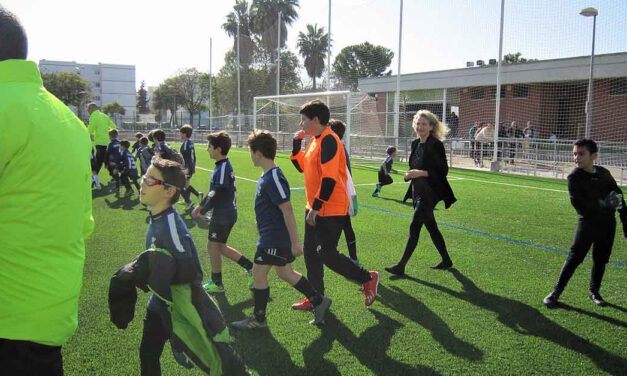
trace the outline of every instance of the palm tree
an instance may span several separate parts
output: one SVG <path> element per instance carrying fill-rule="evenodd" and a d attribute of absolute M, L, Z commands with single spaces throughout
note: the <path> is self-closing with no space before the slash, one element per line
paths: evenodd
<path fill-rule="evenodd" d="M 317 24 L 312 25 L 307 23 L 307 34 L 300 32 L 297 43 L 300 55 L 304 58 L 304 65 L 308 74 L 313 80 L 313 89 L 316 90 L 316 78 L 321 77 L 325 67 L 325 60 L 329 44 L 329 37 L 328 33 L 324 33 L 324 27 L 317 28 Z"/>
<path fill-rule="evenodd" d="M 287 26 L 291 26 L 298 18 L 297 8 L 299 8 L 299 0 L 253 0 L 251 7 L 253 16 L 253 21 L 252 26 L 254 33 L 260 37 L 259 41 L 261 46 L 272 56 L 272 61 L 275 60 L 278 43 L 277 39 L 278 35 L 278 15 L 281 11 L 281 36 L 280 47 L 284 47 L 287 40 Z"/>
<path fill-rule="evenodd" d="M 234 38 L 233 50 L 236 51 L 237 45 L 238 20 L 239 18 L 240 48 L 240 62 L 243 67 L 247 67 L 251 65 L 255 44 L 253 39 L 252 22 L 252 18 L 249 10 L 250 8 L 247 0 L 236 0 L 236 3 L 233 8 L 233 11 L 228 14 L 226 18 L 226 22 L 221 26 L 228 36 Z"/>

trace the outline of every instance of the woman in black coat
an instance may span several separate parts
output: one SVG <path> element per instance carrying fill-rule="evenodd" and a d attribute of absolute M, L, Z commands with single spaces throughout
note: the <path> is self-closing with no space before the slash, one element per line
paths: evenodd
<path fill-rule="evenodd" d="M 456 200 L 454 194 L 446 178 L 448 171 L 445 149 L 442 141 L 448 131 L 447 127 L 439 121 L 435 115 L 426 110 L 420 110 L 413 118 L 413 127 L 417 134 L 418 138 L 412 142 L 409 160 L 409 169 L 405 175 L 405 181 L 411 181 L 412 198 L 414 207 L 414 213 L 410 228 L 409 235 L 403 255 L 398 264 L 384 269 L 395 275 L 403 275 L 405 267 L 417 245 L 423 224 L 427 228 L 432 240 L 442 259 L 437 265 L 431 267 L 435 269 L 447 269 L 453 265 L 447 250 L 444 239 L 437 225 L 434 215 L 434 208 L 439 201 L 444 201 L 447 210 Z"/>

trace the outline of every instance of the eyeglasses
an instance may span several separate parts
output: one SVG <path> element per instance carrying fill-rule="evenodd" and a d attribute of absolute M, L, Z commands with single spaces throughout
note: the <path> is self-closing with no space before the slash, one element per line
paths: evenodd
<path fill-rule="evenodd" d="M 148 176 L 145 175 L 141 177 L 141 183 L 139 184 L 145 184 L 150 187 L 157 185 L 162 185 L 164 186 L 175 187 L 172 185 L 164 182 L 164 181 Z"/>

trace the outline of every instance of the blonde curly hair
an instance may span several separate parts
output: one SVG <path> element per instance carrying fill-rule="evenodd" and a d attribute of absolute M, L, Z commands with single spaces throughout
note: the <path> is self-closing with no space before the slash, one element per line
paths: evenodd
<path fill-rule="evenodd" d="M 433 128 L 431 131 L 431 135 L 432 135 L 441 141 L 444 141 L 446 137 L 450 130 L 447 125 L 439 121 L 436 115 L 431 112 L 427 110 L 419 110 L 413 118 L 412 125 L 413 129 L 416 131 L 417 127 L 417 123 L 420 117 L 424 117 Z"/>

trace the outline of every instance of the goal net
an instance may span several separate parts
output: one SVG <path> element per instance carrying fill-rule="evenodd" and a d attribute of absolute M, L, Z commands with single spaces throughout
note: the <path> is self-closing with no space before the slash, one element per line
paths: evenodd
<path fill-rule="evenodd" d="M 346 125 L 346 132 L 343 140 L 349 153 L 360 148 L 361 142 L 352 142 L 364 138 L 370 138 L 374 141 L 385 143 L 386 136 L 393 139 L 393 115 L 386 116 L 385 108 L 379 109 L 381 105 L 376 96 L 358 92 L 342 91 L 331 91 L 327 92 L 306 93 L 274 96 L 263 96 L 255 97 L 253 107 L 254 112 L 253 121 L 253 128 L 268 130 L 274 133 L 277 139 L 279 150 L 291 150 L 291 140 L 294 133 L 301 129 L 300 124 L 301 118 L 299 111 L 302 105 L 312 100 L 318 99 L 322 101 L 329 107 L 331 118 L 343 121 Z"/>

